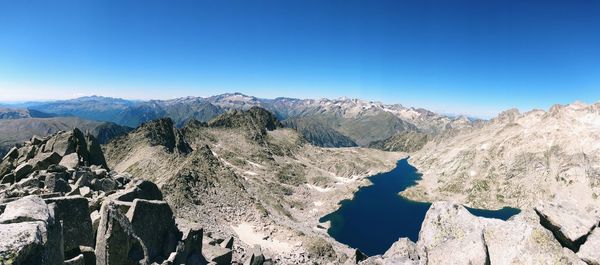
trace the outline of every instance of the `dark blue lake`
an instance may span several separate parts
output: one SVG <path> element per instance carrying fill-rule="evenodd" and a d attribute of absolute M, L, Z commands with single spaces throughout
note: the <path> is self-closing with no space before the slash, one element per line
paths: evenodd
<path fill-rule="evenodd" d="M 343 200 L 338 210 L 321 218 L 320 222 L 332 221 L 328 232 L 331 236 L 340 242 L 359 249 L 367 255 L 375 255 L 382 254 L 396 241 L 401 237 L 408 237 L 413 241 L 417 241 L 422 222 L 431 203 L 411 201 L 397 194 L 415 183 L 421 177 L 416 168 L 410 165 L 406 159 L 398 161 L 396 168 L 389 172 L 379 174 L 369 177 L 373 185 L 359 189 L 352 200 Z M 507 208 L 496 210 L 468 209 L 470 212 L 476 215 L 489 218 L 496 218 L 505 220 L 518 213 L 519 209 Z"/>

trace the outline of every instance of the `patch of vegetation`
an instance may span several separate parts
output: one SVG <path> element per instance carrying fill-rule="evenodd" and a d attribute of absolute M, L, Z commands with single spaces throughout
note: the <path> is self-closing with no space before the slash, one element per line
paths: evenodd
<path fill-rule="evenodd" d="M 297 186 L 307 183 L 307 181 L 304 170 L 301 166 L 295 165 L 287 164 L 280 167 L 275 174 L 276 177 L 279 182 L 290 185 Z"/>
<path fill-rule="evenodd" d="M 336 258 L 337 256 L 331 244 L 325 240 L 319 237 L 312 237 L 308 243 L 307 241 L 307 250 L 309 254 L 309 257 L 313 258 L 317 258 L 319 257 L 324 258 L 328 260 L 332 260 Z"/>

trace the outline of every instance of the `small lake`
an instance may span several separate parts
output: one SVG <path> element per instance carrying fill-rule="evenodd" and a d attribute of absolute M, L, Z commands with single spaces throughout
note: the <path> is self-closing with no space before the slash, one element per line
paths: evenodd
<path fill-rule="evenodd" d="M 422 202 L 411 201 L 399 195 L 399 192 L 415 184 L 421 177 L 416 168 L 410 165 L 407 159 L 399 160 L 395 169 L 389 172 L 379 174 L 369 177 L 373 185 L 359 189 L 352 200 L 343 200 L 338 210 L 321 218 L 320 222 L 331 221 L 331 226 L 328 230 L 329 234 L 338 241 L 360 250 L 369 256 L 382 254 L 396 241 L 401 237 L 408 237 L 415 243 L 418 239 L 418 235 L 426 213 L 431 204 Z M 505 208 L 498 210 L 468 209 L 472 214 L 488 218 L 495 218 L 506 220 L 521 211 L 513 208 Z"/>

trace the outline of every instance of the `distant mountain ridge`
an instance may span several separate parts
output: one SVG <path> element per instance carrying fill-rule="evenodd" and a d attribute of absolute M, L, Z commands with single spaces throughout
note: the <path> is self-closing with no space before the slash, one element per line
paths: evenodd
<path fill-rule="evenodd" d="M 263 108 L 271 112 L 285 124 L 302 132 L 306 139 L 319 146 L 332 147 L 353 146 L 357 145 L 366 146 L 373 142 L 387 139 L 398 133 L 413 131 L 435 135 L 450 130 L 459 129 L 472 126 L 473 121 L 464 117 L 450 117 L 419 108 L 410 108 L 397 104 L 384 104 L 379 102 L 345 98 L 333 99 L 300 99 L 279 97 L 274 99 L 259 98 L 238 93 L 229 93 L 206 97 L 185 97 L 167 100 L 136 101 L 96 96 L 49 102 L 23 103 L 26 108 L 60 116 L 76 116 L 86 119 L 112 122 L 131 127 L 135 127 L 145 122 L 165 117 L 171 118 L 177 127 L 181 127 L 189 120 L 194 119 L 202 122 L 206 122 L 219 115 L 234 109 L 246 110 L 256 106 Z"/>

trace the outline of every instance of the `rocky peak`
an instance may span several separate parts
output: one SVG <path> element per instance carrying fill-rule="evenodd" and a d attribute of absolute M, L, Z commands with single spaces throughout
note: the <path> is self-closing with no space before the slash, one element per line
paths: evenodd
<path fill-rule="evenodd" d="M 278 119 L 270 112 L 260 107 L 252 107 L 247 110 L 233 110 L 217 117 L 207 123 L 211 127 L 240 128 L 245 128 L 254 131 L 259 131 L 264 134 L 267 130 L 273 130 L 282 126 Z"/>
<path fill-rule="evenodd" d="M 184 154 L 191 152 L 191 148 L 184 138 L 179 130 L 174 126 L 173 121 L 169 118 L 162 118 L 142 124 L 136 131 L 143 132 L 144 137 L 148 139 L 151 145 L 156 146 L 160 145 L 166 147 L 169 152 L 176 152 Z"/>
<path fill-rule="evenodd" d="M 500 113 L 493 121 L 500 123 L 511 123 L 515 122 L 518 117 L 521 116 L 521 115 L 518 109 L 514 108 L 507 110 Z"/>

